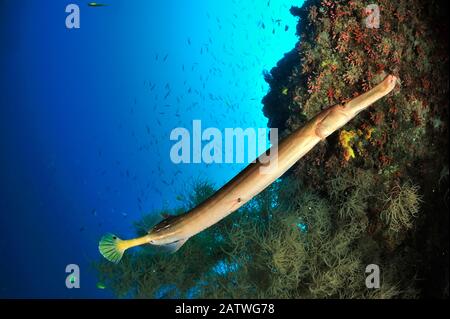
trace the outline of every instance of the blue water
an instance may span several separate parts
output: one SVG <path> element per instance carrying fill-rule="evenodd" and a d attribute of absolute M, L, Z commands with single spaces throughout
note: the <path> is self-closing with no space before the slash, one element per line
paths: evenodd
<path fill-rule="evenodd" d="M 176 194 L 188 191 L 193 179 L 206 178 L 219 187 L 243 168 L 246 164 L 173 164 L 168 155 L 174 142 L 169 139 L 170 131 L 176 127 L 191 128 L 193 119 L 200 119 L 205 127 L 266 127 L 267 119 L 263 116 L 261 101 L 268 89 L 262 75 L 263 70 L 269 70 L 296 44 L 295 27 L 297 20 L 289 14 L 290 5 L 302 5 L 300 0 L 228 1 L 197 0 L 191 1 L 127 1 L 109 0 L 107 7 L 93 8 L 80 1 L 66 1 L 0 0 L 0 139 L 1 143 L 0 252 L 0 297 L 19 298 L 103 298 L 112 296 L 111 292 L 96 288 L 95 272 L 90 267 L 91 261 L 100 258 L 97 248 L 98 239 L 106 232 L 113 232 L 123 237 L 134 236 L 132 222 L 155 209 L 177 206 Z M 65 7 L 70 3 L 78 4 L 81 10 L 80 29 L 67 29 Z M 80 289 L 68 289 L 65 284 L 67 264 L 77 264 L 80 268 Z"/>

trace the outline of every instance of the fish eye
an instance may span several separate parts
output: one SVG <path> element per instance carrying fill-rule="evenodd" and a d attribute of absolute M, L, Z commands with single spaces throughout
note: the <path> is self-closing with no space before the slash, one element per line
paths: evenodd
<path fill-rule="evenodd" d="M 111 237 L 115 240 L 118 238 L 115 236 Z"/>

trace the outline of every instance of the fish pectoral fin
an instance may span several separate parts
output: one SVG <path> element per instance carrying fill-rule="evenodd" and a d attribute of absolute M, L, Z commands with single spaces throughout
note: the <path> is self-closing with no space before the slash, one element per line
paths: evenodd
<path fill-rule="evenodd" d="M 174 253 L 178 251 L 185 243 L 189 238 L 185 238 L 169 244 L 164 245 L 163 247 L 170 253 Z"/>

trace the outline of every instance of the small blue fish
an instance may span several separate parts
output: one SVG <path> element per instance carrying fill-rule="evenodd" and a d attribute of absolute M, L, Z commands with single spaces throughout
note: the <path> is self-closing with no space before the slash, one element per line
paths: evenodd
<path fill-rule="evenodd" d="M 94 2 L 90 2 L 89 1 L 88 6 L 93 7 L 102 7 L 107 6 L 107 4 L 103 4 Z"/>

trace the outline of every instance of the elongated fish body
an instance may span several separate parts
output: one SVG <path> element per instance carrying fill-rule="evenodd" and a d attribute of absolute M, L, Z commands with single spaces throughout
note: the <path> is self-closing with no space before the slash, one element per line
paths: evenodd
<path fill-rule="evenodd" d="M 173 244 L 177 250 L 186 240 L 218 222 L 222 219 L 242 206 L 281 176 L 318 143 L 343 126 L 363 110 L 392 91 L 396 83 L 396 76 L 389 75 L 379 84 L 369 91 L 355 98 L 343 105 L 335 105 L 319 113 L 302 127 L 293 132 L 276 146 L 271 148 L 270 152 L 278 153 L 275 166 L 271 170 L 268 166 L 274 161 L 267 163 L 267 155 L 261 155 L 256 162 L 249 165 L 208 199 L 190 211 L 182 215 L 166 219 L 149 231 L 148 235 L 137 239 L 113 241 L 120 252 L 120 258 L 126 249 L 147 243 L 155 245 L 166 245 Z M 112 260 L 104 253 L 100 250 L 106 258 Z"/>

